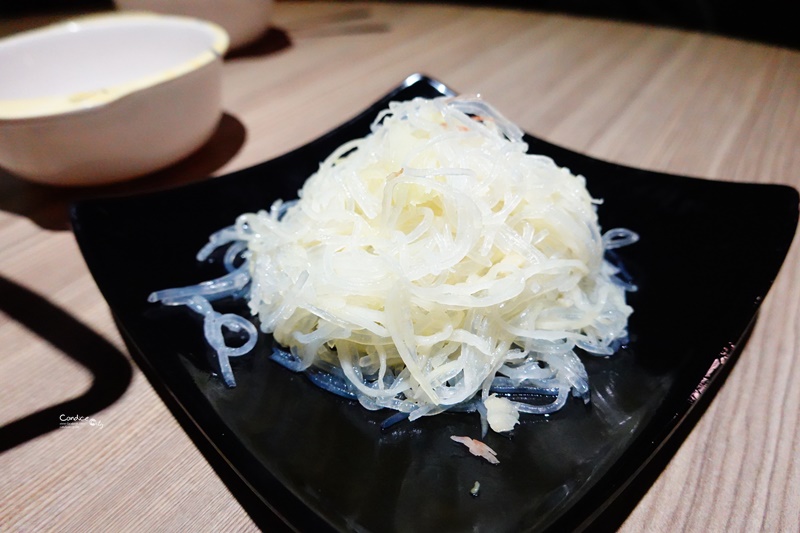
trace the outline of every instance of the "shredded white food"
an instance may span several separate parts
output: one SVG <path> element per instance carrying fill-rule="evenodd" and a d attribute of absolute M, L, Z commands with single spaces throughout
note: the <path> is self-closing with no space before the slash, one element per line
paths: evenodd
<path fill-rule="evenodd" d="M 563 406 L 570 392 L 588 401 L 587 374 L 574 349 L 610 356 L 627 337 L 627 320 L 632 311 L 625 301 L 626 284 L 616 279 L 617 269 L 604 259 L 604 251 L 636 241 L 636 234 L 619 228 L 601 235 L 596 208 L 583 179 L 544 156 L 528 154 L 522 131 L 477 97 L 439 98 L 392 102 L 376 119 L 368 136 L 348 142 L 331 154 L 305 183 L 296 202 L 277 202 L 267 211 L 240 215 L 233 227 L 219 231 L 199 256 L 202 260 L 216 248 L 233 242 L 228 277 L 250 273 L 249 306 L 264 333 L 270 333 L 288 352 L 272 356 L 294 370 L 303 371 L 327 389 L 357 398 L 368 409 L 390 408 L 409 414 L 410 420 L 456 408 L 487 413 L 482 403 L 493 391 L 508 397 L 521 390 L 548 398 L 545 404 L 513 400 L 512 412 L 549 413 Z M 151 301 L 202 308 L 180 289 L 152 294 Z M 215 346 L 226 383 L 235 384 L 227 356 L 237 356 L 218 335 Z M 227 315 L 216 316 L 212 330 L 245 328 Z M 244 266 L 233 268 L 234 256 L 246 246 Z M 497 431 L 512 429 L 506 419 Z"/>

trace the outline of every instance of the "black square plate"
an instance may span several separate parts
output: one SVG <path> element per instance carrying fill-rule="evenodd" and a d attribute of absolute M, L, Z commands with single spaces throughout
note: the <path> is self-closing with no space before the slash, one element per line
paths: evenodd
<path fill-rule="evenodd" d="M 605 199 L 598 211 L 603 228 L 626 227 L 639 233 L 642 241 L 619 252 L 640 290 L 628 298 L 635 310 L 630 323 L 631 344 L 611 358 L 585 360 L 593 393 L 590 408 L 576 400 L 549 417 L 525 416 L 511 437 L 490 433 L 485 441 L 499 453 L 500 465 L 489 465 L 449 439 L 450 435 L 480 436 L 477 415 L 445 414 L 380 430 L 387 413 L 366 411 L 357 404 L 325 392 L 268 359 L 272 340 L 263 335 L 254 353 L 231 360 L 239 386 L 228 390 L 218 376 L 198 318 L 184 308 L 167 308 L 146 302 L 150 291 L 195 283 L 221 275 L 220 265 L 196 263 L 195 255 L 213 231 L 232 223 L 238 214 L 267 207 L 277 198 L 291 199 L 322 159 L 343 142 L 366 134 L 373 117 L 391 101 L 452 94 L 442 83 L 416 74 L 354 119 L 309 144 L 280 157 L 230 175 L 163 192 L 140 196 L 87 201 L 73 206 L 72 224 L 85 259 L 139 365 L 179 419 L 194 425 L 261 503 L 301 530 L 327 529 L 386 532 L 567 530 L 589 525 L 631 481 L 656 463 L 653 459 L 697 406 L 711 395 L 709 387 L 733 362 L 786 255 L 798 222 L 798 192 L 786 186 L 708 181 L 634 169 L 604 162 L 528 137 L 531 152 L 544 154 L 586 178 L 593 197 Z M 478 498 L 469 493 L 475 481 L 481 482 Z"/>

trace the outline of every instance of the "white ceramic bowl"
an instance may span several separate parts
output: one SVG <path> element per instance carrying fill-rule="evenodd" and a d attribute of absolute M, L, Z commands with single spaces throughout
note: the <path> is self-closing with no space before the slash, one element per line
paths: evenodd
<path fill-rule="evenodd" d="M 218 25 L 197 19 L 149 14 L 115 14 L 84 17 L 11 36 L 0 41 L 0 165 L 13 173 L 36 182 L 64 185 L 98 185 L 136 177 L 167 166 L 187 156 L 207 141 L 216 129 L 221 115 L 221 80 L 222 58 L 228 47 L 228 35 Z"/>
<path fill-rule="evenodd" d="M 265 33 L 271 23 L 274 0 L 115 0 L 116 6 L 122 10 L 148 11 L 166 14 L 184 15 L 212 21 L 223 27 L 229 33 L 231 49 L 238 48 L 251 43 L 256 40 Z"/>

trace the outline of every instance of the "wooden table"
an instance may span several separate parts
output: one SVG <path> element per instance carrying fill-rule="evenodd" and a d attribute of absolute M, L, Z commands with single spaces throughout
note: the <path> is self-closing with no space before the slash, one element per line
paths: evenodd
<path fill-rule="evenodd" d="M 224 70 L 224 117 L 216 136 L 202 151 L 174 167 L 130 184 L 98 190 L 60 190 L 31 185 L 0 171 L 0 420 L 9 450 L 0 455 L 0 531 L 248 531 L 257 527 L 189 439 L 129 358 L 105 304 L 81 257 L 67 222 L 66 206 L 75 199 L 109 193 L 132 192 L 197 180 L 247 167 L 297 147 L 354 115 L 415 71 L 425 72 L 461 92 L 479 93 L 530 133 L 574 150 L 632 166 L 723 180 L 800 185 L 800 52 L 702 34 L 609 21 L 523 11 L 416 4 L 324 3 L 278 2 L 272 31 L 256 47 L 228 58 Z M 762 311 L 750 341 L 721 391 L 658 479 L 622 525 L 622 531 L 799 531 L 800 519 L 800 245 L 796 241 Z M 111 362 L 112 379 L 93 384 L 92 366 L 99 356 Z M 99 423 L 59 428 L 62 416 L 89 416 Z M 5 34 L 38 21 L 19 19 L 0 24 Z M 103 407 L 94 413 L 79 410 L 86 405 Z"/>

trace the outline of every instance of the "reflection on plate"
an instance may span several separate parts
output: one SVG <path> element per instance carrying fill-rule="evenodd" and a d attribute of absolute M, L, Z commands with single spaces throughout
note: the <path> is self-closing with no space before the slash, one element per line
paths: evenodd
<path fill-rule="evenodd" d="M 635 311 L 630 324 L 631 343 L 611 359 L 585 359 L 592 389 L 591 406 L 573 400 L 563 410 L 548 417 L 525 416 L 511 437 L 490 433 L 485 439 L 502 461 L 496 467 L 474 457 L 449 439 L 450 435 L 480 436 L 476 415 L 446 414 L 379 430 L 387 412 L 369 412 L 354 403 L 325 392 L 266 358 L 273 339 L 263 335 L 253 354 L 232 360 L 239 386 L 228 390 L 214 374 L 214 356 L 204 342 L 199 318 L 183 308 L 167 308 L 146 303 L 152 290 L 196 283 L 219 275 L 220 265 L 196 263 L 195 254 L 214 230 L 230 224 L 239 213 L 267 207 L 277 198 L 291 199 L 324 157 L 344 141 L 365 135 L 373 117 L 392 100 L 437 96 L 451 92 L 441 83 L 416 74 L 353 120 L 289 154 L 221 178 L 145 196 L 88 201 L 73 207 L 73 227 L 86 260 L 135 358 L 177 417 L 207 439 L 230 470 L 242 478 L 258 505 L 265 505 L 299 530 L 418 531 L 482 531 L 563 530 L 591 524 L 635 477 L 657 466 L 653 459 L 698 404 L 707 401 L 715 378 L 732 364 L 788 249 L 798 221 L 798 194 L 790 187 L 706 181 L 638 170 L 599 161 L 529 137 L 530 151 L 551 156 L 559 164 L 586 176 L 592 196 L 604 199 L 599 218 L 604 228 L 627 227 L 639 233 L 642 241 L 619 252 L 640 290 L 629 297 Z M 476 480 L 481 484 L 478 498 L 469 493 Z"/>

